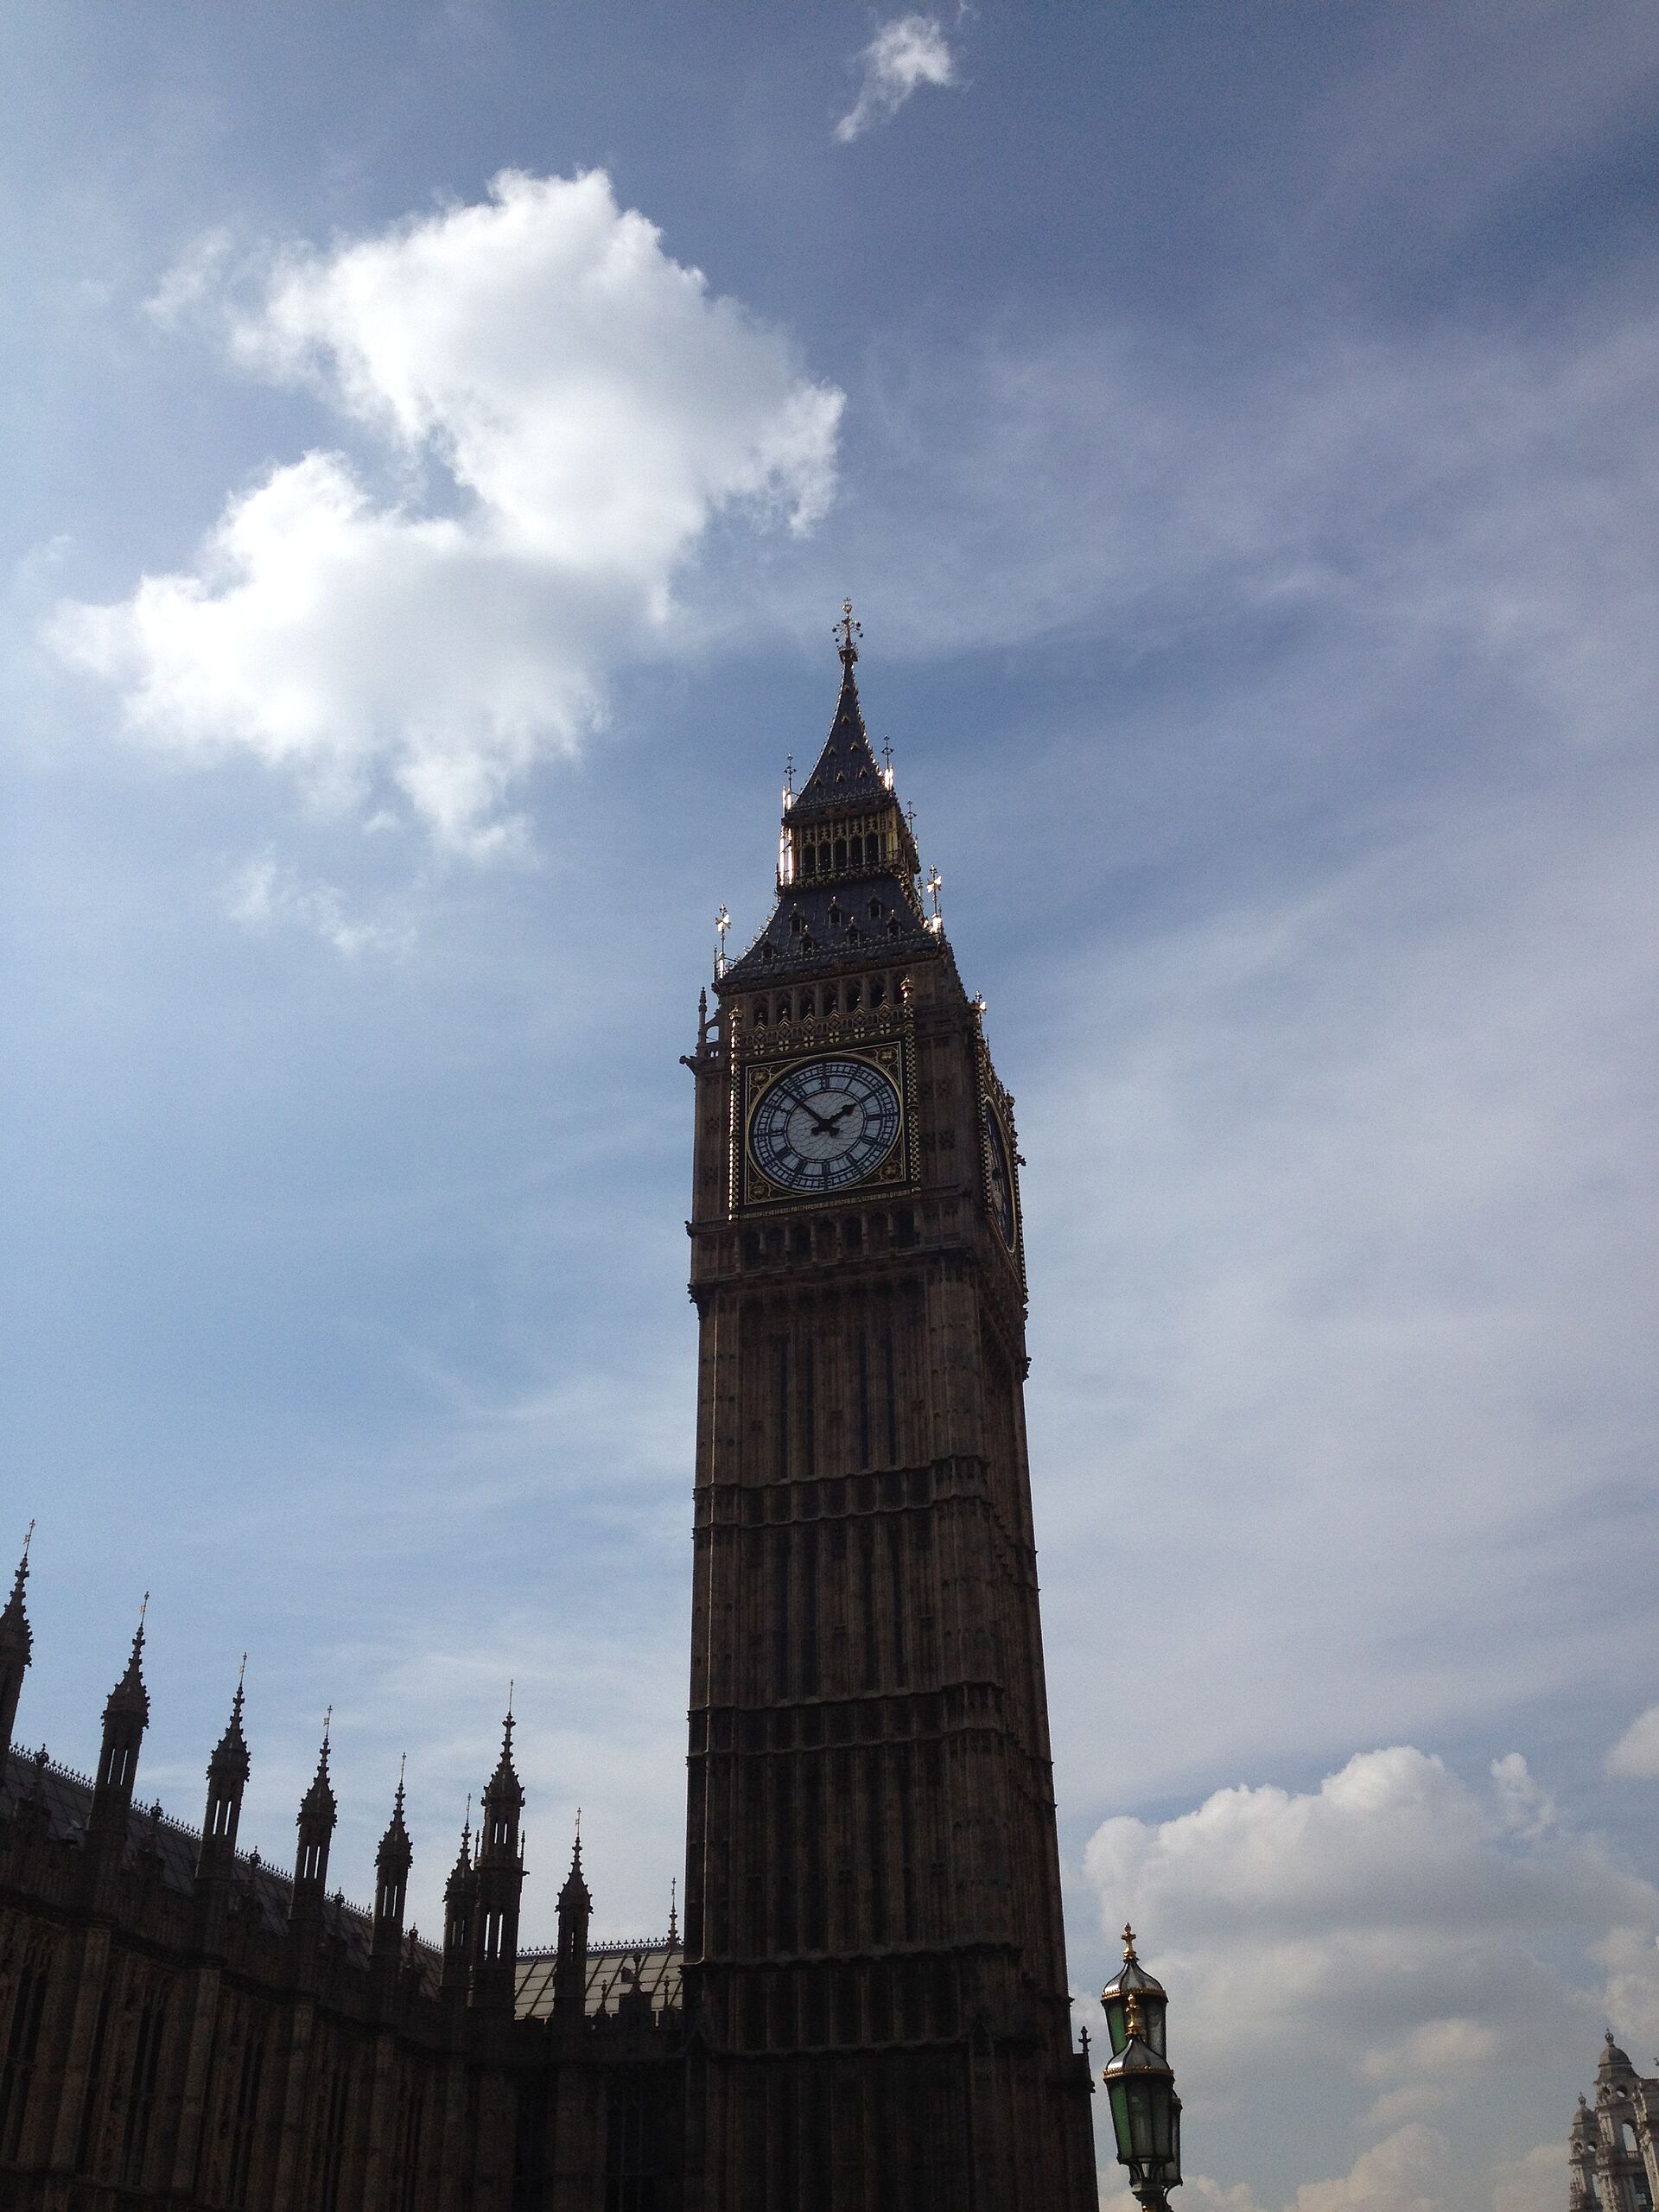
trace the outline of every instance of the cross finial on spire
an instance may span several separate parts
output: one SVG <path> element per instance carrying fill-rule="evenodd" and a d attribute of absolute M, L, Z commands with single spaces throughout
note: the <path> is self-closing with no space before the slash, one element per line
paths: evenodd
<path fill-rule="evenodd" d="M 673 1877 L 671 1881 L 671 1910 L 669 1919 L 669 1944 L 672 1946 L 678 1941 L 677 1907 L 677 1877 Z"/>
<path fill-rule="evenodd" d="M 849 671 L 858 657 L 856 639 L 861 637 L 861 626 L 854 619 L 852 603 L 849 598 L 843 601 L 842 619 L 835 626 L 834 633 L 839 640 L 838 652 L 844 668 Z"/>

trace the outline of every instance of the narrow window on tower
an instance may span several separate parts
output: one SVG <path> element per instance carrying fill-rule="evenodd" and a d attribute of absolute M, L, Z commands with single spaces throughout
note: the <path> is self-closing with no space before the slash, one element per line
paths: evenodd
<path fill-rule="evenodd" d="M 864 1647 L 864 1688 L 867 1692 L 876 1688 L 879 1675 L 874 1586 L 874 1530 L 867 1520 L 860 1533 L 860 1576 Z"/>
<path fill-rule="evenodd" d="M 887 1416 L 887 1443 L 888 1465 L 899 1464 L 899 1432 L 897 1378 L 894 1342 L 892 1330 L 888 1327 L 883 1334 Z"/>
<path fill-rule="evenodd" d="M 773 1537 L 773 1637 L 774 1660 L 771 1688 L 774 1698 L 787 1699 L 790 1694 L 790 1657 L 791 1571 L 790 1537 L 787 1530 L 779 1530 Z"/>
<path fill-rule="evenodd" d="M 868 1336 L 861 1330 L 857 1338 L 856 1357 L 856 1372 L 860 1466 L 868 1468 L 871 1463 L 870 1380 Z"/>
<path fill-rule="evenodd" d="M 804 1473 L 810 1478 L 816 1473 L 816 1347 L 809 1338 L 802 1349 L 802 1445 Z"/>
<path fill-rule="evenodd" d="M 885 1766 L 883 1748 L 878 1745 L 871 1748 L 866 1756 L 867 1804 L 867 1848 L 868 1856 L 871 1939 L 878 1945 L 886 1942 L 887 1931 L 887 1906 L 884 1853 L 886 1839 L 885 1799 Z M 885 2006 L 887 1994 L 883 1986 L 880 2002 Z M 886 2034 L 878 2031 L 878 2039 L 886 2040 Z"/>
<path fill-rule="evenodd" d="M 906 1598 L 903 1548 L 903 1522 L 897 1517 L 887 1523 L 892 1604 L 893 1672 L 895 1685 L 903 1688 L 907 1679 L 905 1624 L 906 1615 Z"/>
<path fill-rule="evenodd" d="M 804 1697 L 817 1697 L 819 1690 L 819 1655 L 818 1532 L 816 1526 L 808 1526 L 802 1530 L 802 1594 L 803 1625 L 799 1693 Z"/>

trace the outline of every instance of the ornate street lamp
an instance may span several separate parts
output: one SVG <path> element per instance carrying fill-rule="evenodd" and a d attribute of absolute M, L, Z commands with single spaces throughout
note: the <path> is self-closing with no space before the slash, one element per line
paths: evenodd
<path fill-rule="evenodd" d="M 1128 2170 L 1130 2190 L 1147 2212 L 1168 2212 L 1167 2191 L 1180 2185 L 1179 2122 L 1181 2107 L 1166 2051 L 1166 1995 L 1161 1985 L 1141 1967 L 1136 1955 L 1132 1928 L 1124 1928 L 1124 1965 L 1102 1993 L 1113 2052 L 1103 2071 L 1116 2141 L 1118 2162 Z"/>

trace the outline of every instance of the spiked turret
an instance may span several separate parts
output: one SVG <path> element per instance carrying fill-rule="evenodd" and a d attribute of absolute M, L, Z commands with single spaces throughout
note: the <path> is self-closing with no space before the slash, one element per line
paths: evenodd
<path fill-rule="evenodd" d="M 509 1706 L 498 1766 L 484 1792 L 479 1846 L 475 1865 L 476 1908 L 474 1933 L 471 2000 L 474 2005 L 510 2018 L 515 1993 L 517 1936 L 524 1870 L 518 1828 L 525 1796 L 513 1764 L 512 1742 L 515 1722 Z"/>
<path fill-rule="evenodd" d="M 556 2018 L 580 2021 L 584 2016 L 588 1967 L 588 1946 L 592 1901 L 582 1872 L 579 1815 L 571 1866 L 557 1899 L 557 1953 L 555 1973 L 554 2011 Z"/>
<path fill-rule="evenodd" d="M 10 1749 L 24 1676 L 32 1657 L 32 1633 L 26 1612 L 24 1593 L 29 1571 L 29 1552 L 35 1525 L 31 1522 L 14 1580 L 10 1599 L 0 1616 L 0 1772 Z"/>
<path fill-rule="evenodd" d="M 400 1951 L 409 1875 L 412 1861 L 412 1847 L 404 1820 L 404 1770 L 401 1765 L 391 1817 L 376 1853 L 377 1878 L 372 1936 L 372 1956 L 377 1974 L 388 1984 L 394 1976 Z"/>
<path fill-rule="evenodd" d="M 474 1914 L 476 1878 L 472 1859 L 469 1798 L 457 1859 L 446 1883 L 442 1986 L 447 2003 L 464 2003 L 470 1975 L 472 1929 Z"/>
<path fill-rule="evenodd" d="M 293 1921 L 319 1917 L 325 1889 L 331 1840 L 337 1821 L 337 1805 L 329 1775 L 331 1715 L 326 1717 L 316 1771 L 300 1806 L 296 1821 L 298 1838 L 290 1911 Z"/>
<path fill-rule="evenodd" d="M 209 1938 L 215 1932 L 234 1869 L 236 1842 L 244 1793 L 250 1772 L 249 1752 L 243 1729 L 244 1688 L 240 1674 L 226 1729 L 210 1757 L 207 1770 L 207 1792 L 196 1872 L 196 1894 Z"/>
<path fill-rule="evenodd" d="M 93 1834 L 124 1840 L 142 1739 L 148 1725 L 150 1707 L 142 1669 L 148 1597 L 146 1592 L 126 1669 L 107 1699 L 103 1717 L 103 1737 L 89 1827 Z"/>

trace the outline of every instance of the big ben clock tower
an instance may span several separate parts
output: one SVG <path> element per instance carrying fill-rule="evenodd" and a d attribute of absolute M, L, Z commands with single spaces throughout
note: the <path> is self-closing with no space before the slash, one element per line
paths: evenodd
<path fill-rule="evenodd" d="M 839 629 L 842 687 L 828 741 L 800 791 L 785 792 L 774 911 L 754 943 L 721 970 L 691 1066 L 696 1081 L 691 1290 L 701 1323 L 686 1890 L 687 2212 L 1082 2212 L 1096 2202 L 1086 2067 L 1071 2048 L 1023 1405 L 1025 1291 L 1013 1114 L 936 912 L 927 912 L 911 829 L 866 734 L 856 687 L 857 630 L 848 606 Z"/>

